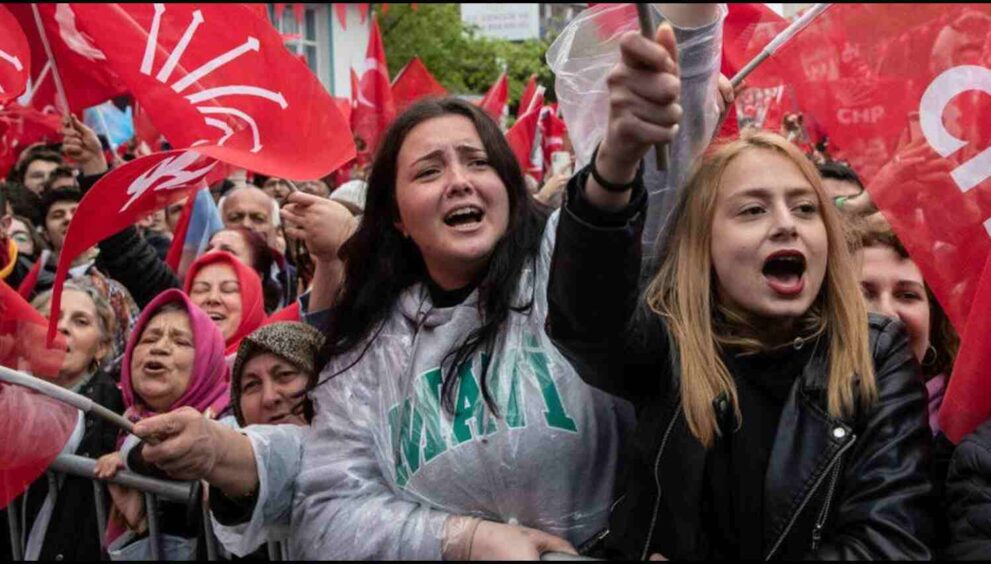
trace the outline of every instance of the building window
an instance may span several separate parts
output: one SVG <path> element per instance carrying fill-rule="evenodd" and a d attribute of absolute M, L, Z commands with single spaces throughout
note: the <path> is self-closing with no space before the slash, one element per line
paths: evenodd
<path fill-rule="evenodd" d="M 276 17 L 274 4 L 268 4 L 268 16 L 276 30 L 283 35 L 286 47 L 291 52 L 305 57 L 306 63 L 324 86 L 328 86 L 330 78 L 325 71 L 330 62 L 324 59 L 329 58 L 326 47 L 329 43 L 329 39 L 326 35 L 326 21 L 321 26 L 320 17 L 326 18 L 326 5 L 303 6 L 303 26 L 296 19 L 296 14 L 292 4 L 286 4 L 281 14 Z"/>

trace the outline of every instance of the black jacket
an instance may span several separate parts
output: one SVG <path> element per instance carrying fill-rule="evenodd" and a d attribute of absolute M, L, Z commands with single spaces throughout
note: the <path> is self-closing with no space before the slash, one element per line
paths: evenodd
<path fill-rule="evenodd" d="M 160 257 L 156 249 L 142 237 L 136 227 L 130 226 L 120 232 L 100 242 L 96 264 L 99 269 L 122 284 L 131 294 L 139 308 L 143 308 L 160 293 L 171 288 L 181 288 L 181 283 L 174 273 Z M 80 177 L 80 187 L 84 192 L 91 188 L 102 175 Z"/>
<path fill-rule="evenodd" d="M 588 204 L 583 193 L 587 171 L 581 171 L 569 184 L 567 202 L 561 212 L 548 290 L 549 310 L 548 331 L 588 384 L 631 401 L 637 408 L 638 426 L 623 462 L 623 475 L 617 481 L 617 500 L 604 541 L 607 556 L 641 559 L 657 552 L 670 559 L 700 559 L 708 557 L 700 511 L 706 450 L 690 432 L 680 406 L 679 375 L 665 323 L 637 300 L 641 233 L 647 201 L 641 184 L 636 187 L 632 204 L 622 212 L 603 215 Z M 870 316 L 870 342 L 876 367 L 879 402 L 873 409 L 844 421 L 827 415 L 825 387 L 826 365 L 825 352 L 814 353 L 784 405 L 767 469 L 763 501 L 763 544 L 766 558 L 861 559 L 929 559 L 931 485 L 927 468 L 930 434 L 926 417 L 926 393 L 900 323 L 876 316 Z M 724 433 L 732 427 L 733 419 L 727 398 L 717 398 L 713 407 Z"/>
<path fill-rule="evenodd" d="M 946 482 L 946 501 L 951 543 L 943 556 L 956 560 L 991 560 L 991 419 L 961 441 L 952 455 Z"/>
<path fill-rule="evenodd" d="M 97 526 L 93 481 L 88 478 L 67 475 L 61 486 L 45 536 L 39 559 L 43 561 L 60 560 L 99 560 L 104 553 Z M 83 437 L 74 454 L 95 459 L 114 451 L 119 429 L 107 421 L 92 415 L 87 415 L 84 420 L 85 428 Z M 85 396 L 119 414 L 124 412 L 123 400 L 114 380 L 104 372 L 98 372 L 79 392 Z M 27 501 L 28 526 L 22 533 L 26 536 L 47 495 L 49 484 L 47 472 L 33 483 L 22 499 Z"/>

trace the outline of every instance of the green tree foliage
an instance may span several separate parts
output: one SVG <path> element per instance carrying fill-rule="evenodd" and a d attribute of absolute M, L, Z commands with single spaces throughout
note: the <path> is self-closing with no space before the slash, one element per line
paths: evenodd
<path fill-rule="evenodd" d="M 391 4 L 385 16 L 381 12 L 381 4 L 376 4 L 374 9 L 378 16 L 390 72 L 392 79 L 415 55 L 419 57 L 439 82 L 452 94 L 470 94 L 483 95 L 494 82 L 505 67 L 509 77 L 509 101 L 511 109 L 515 108 L 530 75 L 536 73 L 540 84 L 547 88 L 546 97 L 553 102 L 553 76 L 545 61 L 545 54 L 550 43 L 545 40 L 509 41 L 480 37 L 472 27 L 461 22 L 459 4 L 434 4 L 420 3 L 415 11 L 407 4 Z"/>

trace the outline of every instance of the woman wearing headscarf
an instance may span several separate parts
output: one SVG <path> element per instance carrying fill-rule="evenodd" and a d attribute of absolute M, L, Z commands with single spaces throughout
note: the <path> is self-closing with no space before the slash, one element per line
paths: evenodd
<path fill-rule="evenodd" d="M 263 324 L 265 320 L 264 297 L 260 279 L 254 270 L 230 254 L 222 251 L 216 251 L 204 255 L 193 262 L 188 271 L 184 289 L 192 302 L 203 310 L 222 332 L 225 340 L 225 354 L 229 355 L 235 353 L 241 340 Z"/>
<path fill-rule="evenodd" d="M 150 416 L 188 407 L 212 417 L 228 413 L 230 401 L 223 335 L 213 320 L 180 290 L 172 289 L 163 293 L 149 304 L 139 319 L 128 343 L 122 363 L 121 389 L 126 407 L 125 417 L 135 422 Z M 147 549 L 143 502 L 139 493 L 112 486 L 116 515 L 108 529 L 108 537 L 117 537 L 109 548 L 114 559 L 139 558 Z M 195 555 L 201 523 L 187 519 L 187 506 L 163 502 L 160 506 L 162 528 L 167 556 L 178 559 Z M 96 478 L 109 478 L 123 465 L 132 471 L 160 478 L 167 478 L 164 474 L 145 462 L 142 455 L 142 443 L 128 435 L 119 452 L 105 456 L 97 463 Z M 121 525 L 126 525 L 132 532 L 120 538 Z"/>
<path fill-rule="evenodd" d="M 23 497 L 26 516 L 22 532 L 25 536 L 25 555 L 27 560 L 100 560 L 103 552 L 99 540 L 98 525 L 94 511 L 94 490 L 88 478 L 47 473 L 32 484 Z M 100 368 L 101 362 L 110 352 L 114 333 L 115 316 L 111 307 L 97 289 L 81 281 L 69 281 L 64 285 L 62 307 L 57 322 L 59 332 L 65 337 L 67 348 L 61 369 L 54 383 L 75 392 L 116 413 L 124 412 L 124 404 L 114 379 Z M 96 415 L 85 415 L 64 452 L 95 458 L 113 451 L 116 444 L 117 428 Z M 44 315 L 49 315 L 51 290 L 36 297 L 32 305 Z"/>
<path fill-rule="evenodd" d="M 234 414 L 219 421 L 236 428 L 259 424 L 308 426 L 312 415 L 312 405 L 303 393 L 316 377 L 315 357 L 324 340 L 323 334 L 311 326 L 296 322 L 281 322 L 263 326 L 241 341 L 233 366 L 231 382 L 231 406 Z M 288 537 L 288 529 L 283 526 L 269 526 L 259 533 L 252 531 L 248 534 L 248 525 L 241 525 L 249 520 L 254 504 L 249 500 L 228 498 L 216 489 L 209 495 L 217 538 L 226 549 L 234 554 L 265 558 L 263 542 L 282 541 Z"/>

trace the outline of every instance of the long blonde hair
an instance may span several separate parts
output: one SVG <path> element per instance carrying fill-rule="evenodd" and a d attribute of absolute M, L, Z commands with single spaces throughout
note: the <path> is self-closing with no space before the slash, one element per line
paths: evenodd
<path fill-rule="evenodd" d="M 761 348 L 756 339 L 727 334 L 716 322 L 718 310 L 730 326 L 745 324 L 745 318 L 719 306 L 713 286 L 714 275 L 711 253 L 711 230 L 718 190 L 725 170 L 734 159 L 747 152 L 758 150 L 775 152 L 794 162 L 815 191 L 825 226 L 828 245 L 825 282 L 803 322 L 814 331 L 828 336 L 828 413 L 834 417 L 852 416 L 856 412 L 858 397 L 861 407 L 869 407 L 877 398 L 872 356 L 869 349 L 869 329 L 866 312 L 840 215 L 825 195 L 817 170 L 798 148 L 779 135 L 765 132 L 745 133 L 741 138 L 711 148 L 697 165 L 687 185 L 683 187 L 671 216 L 672 222 L 659 271 L 646 290 L 645 299 L 651 310 L 666 320 L 674 342 L 681 375 L 680 390 L 682 407 L 692 434 L 708 447 L 719 432 L 712 402 L 723 393 L 728 394 L 738 422 L 741 417 L 735 384 L 719 353 L 723 344 L 741 344 Z"/>

